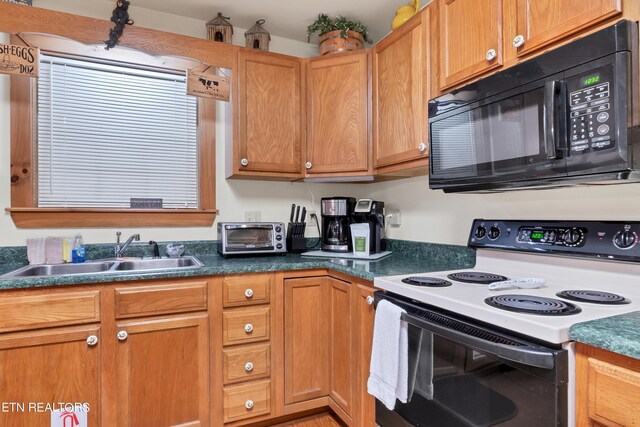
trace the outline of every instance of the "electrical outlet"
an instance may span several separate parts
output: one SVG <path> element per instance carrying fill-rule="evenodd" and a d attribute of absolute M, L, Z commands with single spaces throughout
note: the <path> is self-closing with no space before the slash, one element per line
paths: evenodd
<path fill-rule="evenodd" d="M 402 216 L 400 212 L 392 212 L 387 215 L 389 225 L 391 226 L 395 226 L 396 227 L 401 225 L 402 223 Z"/>
<path fill-rule="evenodd" d="M 317 221 L 316 223 L 317 218 L 316 213 L 315 211 L 309 211 L 308 214 L 308 218 L 307 222 L 309 227 L 316 227 L 317 225 Z"/>
<path fill-rule="evenodd" d="M 261 212 L 259 211 L 245 211 L 245 221 L 248 222 L 260 222 L 261 220 Z"/>

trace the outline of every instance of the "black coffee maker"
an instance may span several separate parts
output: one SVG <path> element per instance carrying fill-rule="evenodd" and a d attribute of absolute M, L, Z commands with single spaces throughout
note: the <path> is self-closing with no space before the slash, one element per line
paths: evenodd
<path fill-rule="evenodd" d="M 352 251 L 351 233 L 350 226 L 352 222 L 353 215 L 356 199 L 351 197 L 332 197 L 321 199 L 322 237 L 321 250 L 335 252 L 348 252 Z"/>
<path fill-rule="evenodd" d="M 382 244 L 382 240 L 384 237 L 385 223 L 384 202 L 376 201 L 369 199 L 362 199 L 358 200 L 354 210 L 353 218 L 355 223 L 369 223 L 369 250 L 370 254 L 383 252 Z"/>

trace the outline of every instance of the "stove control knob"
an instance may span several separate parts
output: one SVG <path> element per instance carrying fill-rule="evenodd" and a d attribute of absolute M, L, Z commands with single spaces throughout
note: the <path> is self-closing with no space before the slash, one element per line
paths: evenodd
<path fill-rule="evenodd" d="M 583 234 L 580 230 L 576 229 L 570 229 L 566 230 L 563 236 L 563 240 L 566 245 L 571 246 L 576 246 L 581 242 L 583 238 Z"/>
<path fill-rule="evenodd" d="M 489 239 L 494 240 L 495 240 L 499 237 L 500 233 L 500 229 L 498 227 L 494 226 L 493 226 L 489 229 L 488 234 Z"/>
<path fill-rule="evenodd" d="M 476 238 L 481 239 L 486 235 L 486 229 L 484 226 L 480 226 L 476 228 L 475 233 L 474 233 Z"/>
<path fill-rule="evenodd" d="M 638 242 L 638 237 L 636 233 L 631 231 L 626 231 L 622 232 L 619 232 L 614 236 L 613 241 L 614 246 L 620 249 L 629 249 L 633 247 Z"/>

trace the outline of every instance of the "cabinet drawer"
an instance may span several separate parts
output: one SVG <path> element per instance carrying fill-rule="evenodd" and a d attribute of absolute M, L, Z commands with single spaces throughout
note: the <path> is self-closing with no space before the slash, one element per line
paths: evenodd
<path fill-rule="evenodd" d="M 270 413 L 270 381 L 261 381 L 227 387 L 224 388 L 224 423 L 266 414 Z"/>
<path fill-rule="evenodd" d="M 226 277 L 223 282 L 223 307 L 229 307 L 268 303 L 271 281 L 271 275 L 264 275 L 244 276 Z"/>
<path fill-rule="evenodd" d="M 631 426 L 640 424 L 640 409 L 637 404 L 640 393 L 640 372 L 632 370 L 593 358 L 588 358 L 588 414 L 589 418 L 605 425 Z"/>
<path fill-rule="evenodd" d="M 246 308 L 223 311 L 223 345 L 230 345 L 268 340 L 270 336 L 270 307 L 256 307 L 254 308 Z"/>
<path fill-rule="evenodd" d="M 224 385 L 252 379 L 260 379 L 270 376 L 270 344 L 260 344 L 256 345 L 228 348 L 223 350 L 224 380 Z"/>
<path fill-rule="evenodd" d="M 116 319 L 152 315 L 204 310 L 207 308 L 207 281 L 198 281 L 187 283 L 119 288 L 115 290 L 115 303 Z"/>
<path fill-rule="evenodd" d="M 48 327 L 96 322 L 100 321 L 100 291 L 95 291 L 60 293 L 13 297 L 7 297 L 0 299 L 0 332 L 12 331 Z"/>

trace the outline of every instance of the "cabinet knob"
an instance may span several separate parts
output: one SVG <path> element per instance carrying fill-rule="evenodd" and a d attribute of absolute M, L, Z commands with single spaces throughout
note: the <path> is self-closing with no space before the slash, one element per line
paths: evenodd
<path fill-rule="evenodd" d="M 374 301 L 374 298 L 371 296 L 367 296 L 366 299 L 367 304 L 369 305 L 373 305 Z"/>
<path fill-rule="evenodd" d="M 305 168 L 307 169 L 311 169 L 312 167 L 312 163 L 310 162 L 306 162 L 305 164 Z"/>
<path fill-rule="evenodd" d="M 255 403 L 251 400 L 247 400 L 245 404 L 245 408 L 248 410 L 251 410 L 253 408 L 254 404 Z"/>
<path fill-rule="evenodd" d="M 424 143 L 420 143 L 418 147 L 418 150 L 422 153 L 424 153 L 427 149 L 427 145 Z"/>
<path fill-rule="evenodd" d="M 89 346 L 95 346 L 98 342 L 98 337 L 94 335 L 92 335 L 88 337 L 86 341 Z"/>
<path fill-rule="evenodd" d="M 249 288 L 245 290 L 245 297 L 248 298 L 248 299 L 253 297 L 254 293 L 252 289 L 250 288 Z"/>
<path fill-rule="evenodd" d="M 523 35 L 518 35 L 513 39 L 512 44 L 515 48 L 521 47 L 525 43 L 525 39 Z"/>
<path fill-rule="evenodd" d="M 240 162 L 242 166 L 248 166 L 249 162 L 248 159 L 244 158 L 242 158 Z"/>
<path fill-rule="evenodd" d="M 247 324 L 246 324 L 244 329 L 247 334 L 251 333 L 253 330 L 253 325 L 249 323 Z"/>
<path fill-rule="evenodd" d="M 485 57 L 487 61 L 490 61 L 496 58 L 497 54 L 497 52 L 493 49 L 489 49 L 491 50 L 488 50 Z"/>
<path fill-rule="evenodd" d="M 128 334 L 126 331 L 122 330 L 117 333 L 117 339 L 121 341 L 127 340 Z"/>
<path fill-rule="evenodd" d="M 253 371 L 254 367 L 253 363 L 251 362 L 247 362 L 244 368 L 246 372 L 250 372 Z"/>

